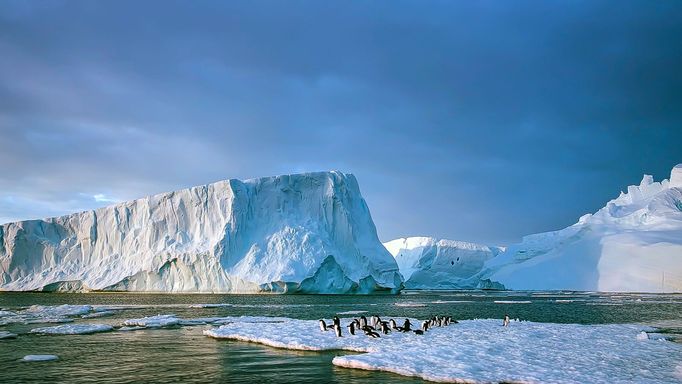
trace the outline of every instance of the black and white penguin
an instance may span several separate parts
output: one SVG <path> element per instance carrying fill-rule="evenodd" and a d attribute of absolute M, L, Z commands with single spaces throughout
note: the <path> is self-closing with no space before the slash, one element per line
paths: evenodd
<path fill-rule="evenodd" d="M 339 320 L 338 316 L 334 316 L 333 320 L 333 324 L 336 325 L 338 325 L 340 328 L 340 318 Z"/>
<path fill-rule="evenodd" d="M 320 319 L 319 322 L 320 330 L 323 331 L 323 332 L 328 330 L 327 327 L 327 325 L 324 320 Z"/>
<path fill-rule="evenodd" d="M 411 324 L 409 320 L 410 319 L 405 319 L 405 321 L 402 328 L 402 332 L 407 332 L 411 331 Z"/>
<path fill-rule="evenodd" d="M 351 321 L 348 326 L 349 332 L 351 335 L 355 335 L 355 321 Z"/>
<path fill-rule="evenodd" d="M 503 326 L 505 326 L 505 327 L 509 325 L 510 321 L 509 315 L 505 314 L 503 322 Z"/>
<path fill-rule="evenodd" d="M 429 326 L 429 322 L 428 320 L 423 322 L 422 323 L 422 331 L 425 332 L 428 330 Z"/>
<path fill-rule="evenodd" d="M 361 328 L 363 328 L 367 326 L 368 324 L 367 325 L 367 320 L 365 316 L 361 316 L 360 319 L 360 324 Z"/>
<path fill-rule="evenodd" d="M 398 329 L 396 328 L 398 328 L 396 323 L 394 319 L 390 319 L 389 322 L 391 329 L 396 330 Z"/>
<path fill-rule="evenodd" d="M 389 326 L 387 322 L 383 321 L 381 322 L 380 323 L 380 328 L 382 333 L 387 334 L 390 332 Z"/>
<path fill-rule="evenodd" d="M 337 337 L 342 337 L 341 328 L 340 324 L 335 324 L 334 323 L 333 328 Z"/>
<path fill-rule="evenodd" d="M 378 333 L 373 331 L 371 327 L 366 326 L 362 328 L 365 334 L 366 335 L 373 338 L 379 338 L 380 336 Z"/>
<path fill-rule="evenodd" d="M 423 335 L 424 333 L 424 331 L 419 329 L 415 330 L 413 332 L 418 335 Z"/>

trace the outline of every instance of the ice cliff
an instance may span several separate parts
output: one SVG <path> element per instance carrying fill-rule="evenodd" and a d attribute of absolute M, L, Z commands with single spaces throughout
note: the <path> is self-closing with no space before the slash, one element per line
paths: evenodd
<path fill-rule="evenodd" d="M 553 289 L 599 291 L 682 292 L 682 163 L 673 168 L 670 179 L 656 182 L 648 175 L 644 176 L 639 186 L 628 186 L 627 192 L 610 201 L 598 212 L 581 217 L 577 223 L 562 230 L 525 236 L 521 243 L 510 247 L 502 254 L 488 261 L 484 270 L 479 276 L 502 284 L 509 289 Z"/>
<path fill-rule="evenodd" d="M 405 281 L 405 287 L 409 289 L 464 289 L 486 287 L 476 275 L 480 272 L 486 262 L 501 252 L 502 248 L 445 239 L 440 240 L 429 237 L 412 237 L 408 238 L 400 238 L 383 244 L 395 258 Z"/>
<path fill-rule="evenodd" d="M 403 285 L 395 260 L 378 240 L 375 227 L 354 176 L 336 171 L 263 178 L 243 181 L 233 179 L 140 199 L 98 209 L 55 218 L 8 223 L 0 226 L 0 290 L 103 290 L 181 292 L 243 292 L 366 293 L 380 291 L 397 292 Z"/>

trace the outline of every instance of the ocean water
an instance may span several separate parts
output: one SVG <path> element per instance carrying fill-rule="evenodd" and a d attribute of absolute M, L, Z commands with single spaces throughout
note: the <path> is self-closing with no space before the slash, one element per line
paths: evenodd
<path fill-rule="evenodd" d="M 538 322 L 591 324 L 634 323 L 656 327 L 658 333 L 675 342 L 682 342 L 682 294 L 612 294 L 593 292 L 576 292 L 408 291 L 396 296 L 305 295 L 280 295 L 122 294 L 114 293 L 78 294 L 0 293 L 0 309 L 16 312 L 33 305 L 53 306 L 65 304 L 124 306 L 111 316 L 89 319 L 72 316 L 76 324 L 103 323 L 117 326 L 127 319 L 163 314 L 173 314 L 183 318 L 238 316 L 278 316 L 302 319 L 332 318 L 336 313 L 343 317 L 378 314 L 383 318 L 427 318 L 437 314 L 446 314 L 458 319 L 491 318 L 501 319 L 507 313 L 513 318 Z M 34 328 L 58 324 L 34 324 L 13 323 L 0 326 L 0 331 L 9 331 L 19 335 L 18 339 L 0 340 L 0 383 L 49 382 L 78 383 L 114 383 L 143 382 L 147 383 L 196 382 L 335 383 L 398 383 L 419 382 L 423 380 L 388 373 L 334 367 L 330 361 L 335 357 L 349 352 L 305 352 L 276 349 L 257 344 L 208 338 L 201 333 L 214 325 L 184 326 L 126 332 L 112 332 L 88 335 L 39 335 L 27 333 Z M 22 357 L 31 354 L 52 354 L 60 356 L 58 361 L 34 363 L 20 362 Z M 203 304 L 220 304 L 217 308 Z"/>

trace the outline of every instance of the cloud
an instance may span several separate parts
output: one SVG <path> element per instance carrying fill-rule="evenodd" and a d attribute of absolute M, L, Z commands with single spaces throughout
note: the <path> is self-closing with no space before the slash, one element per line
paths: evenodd
<path fill-rule="evenodd" d="M 510 243 L 525 234 L 564 227 L 584 213 L 596 210 L 628 184 L 637 183 L 644 171 L 662 179 L 680 159 L 682 84 L 682 6 L 671 2 L 645 6 L 637 2 L 622 2 L 617 9 L 607 2 L 485 2 L 479 3 L 423 2 L 204 2 L 199 6 L 183 2 L 4 2 L 0 7 L 0 221 L 61 214 L 109 203 L 94 196 L 124 200 L 227 178 L 247 178 L 285 173 L 334 169 L 356 173 L 383 240 L 405 235 L 427 235 L 492 243 Z"/>

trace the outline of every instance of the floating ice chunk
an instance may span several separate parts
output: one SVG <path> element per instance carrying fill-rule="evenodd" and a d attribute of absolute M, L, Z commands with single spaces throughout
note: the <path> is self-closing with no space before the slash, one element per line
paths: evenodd
<path fill-rule="evenodd" d="M 352 311 L 337 312 L 337 314 L 342 315 L 350 315 L 357 314 L 366 313 L 369 311 L 361 310 L 350 310 Z"/>
<path fill-rule="evenodd" d="M 395 303 L 395 306 L 400 307 L 425 307 L 428 305 L 424 303 L 404 302 L 406 303 Z"/>
<path fill-rule="evenodd" d="M 104 317 L 109 316 L 116 314 L 116 312 L 114 311 L 101 311 L 99 312 L 95 312 L 83 315 L 81 317 L 85 319 L 94 318 Z"/>
<path fill-rule="evenodd" d="M 36 317 L 54 317 L 75 316 L 87 314 L 92 310 L 92 307 L 88 305 L 66 305 L 52 306 L 48 306 L 34 305 L 24 310 L 19 312 L 19 314 L 30 315 Z"/>
<path fill-rule="evenodd" d="M 67 325 L 62 325 L 50 327 L 45 327 L 32 329 L 30 332 L 39 334 L 62 335 L 89 334 L 103 332 L 107 332 L 113 330 L 113 326 L 106 324 L 71 324 Z"/>
<path fill-rule="evenodd" d="M 10 339 L 17 338 L 17 334 L 12 333 L 7 331 L 0 331 L 0 340 L 5 339 Z"/>
<path fill-rule="evenodd" d="M 508 300 L 495 300 L 494 303 L 499 304 L 530 304 L 533 302 L 531 301 L 526 301 Z"/>
<path fill-rule="evenodd" d="M 649 340 L 649 337 L 647 333 L 643 331 L 639 333 L 638 333 L 636 337 L 638 341 L 639 340 Z"/>
<path fill-rule="evenodd" d="M 151 328 L 156 328 L 172 326 L 180 324 L 180 319 L 171 314 L 166 315 L 160 315 L 135 319 L 131 319 L 124 321 L 123 325 L 128 326 L 135 326 Z"/>
<path fill-rule="evenodd" d="M 36 362 L 51 361 L 58 360 L 58 356 L 56 355 L 27 355 L 22 358 L 22 361 L 29 362 Z"/>
<path fill-rule="evenodd" d="M 433 381 L 454 382 L 522 382 L 599 383 L 631 382 L 670 383 L 679 382 L 679 362 L 682 355 L 682 345 L 665 341 L 642 340 L 638 336 L 643 326 L 625 324 L 587 325 L 522 322 L 513 327 L 502 327 L 499 320 L 464 320 L 455 325 L 431 328 L 423 335 L 395 332 L 376 338 L 370 338 L 362 334 L 351 335 L 345 331 L 342 337 L 336 337 L 333 332 L 320 332 L 316 320 L 296 320 L 290 319 L 281 324 L 262 323 L 258 327 L 237 321 L 228 325 L 204 331 L 210 337 L 257 342 L 274 347 L 301 350 L 346 350 L 368 353 L 336 356 L 332 364 L 344 367 L 386 371 Z M 341 319 L 344 332 L 350 319 Z"/>
<path fill-rule="evenodd" d="M 142 326 L 124 326 L 119 328 L 118 327 L 118 331 L 122 331 L 124 332 L 142 330 L 147 329 L 146 327 Z"/>

